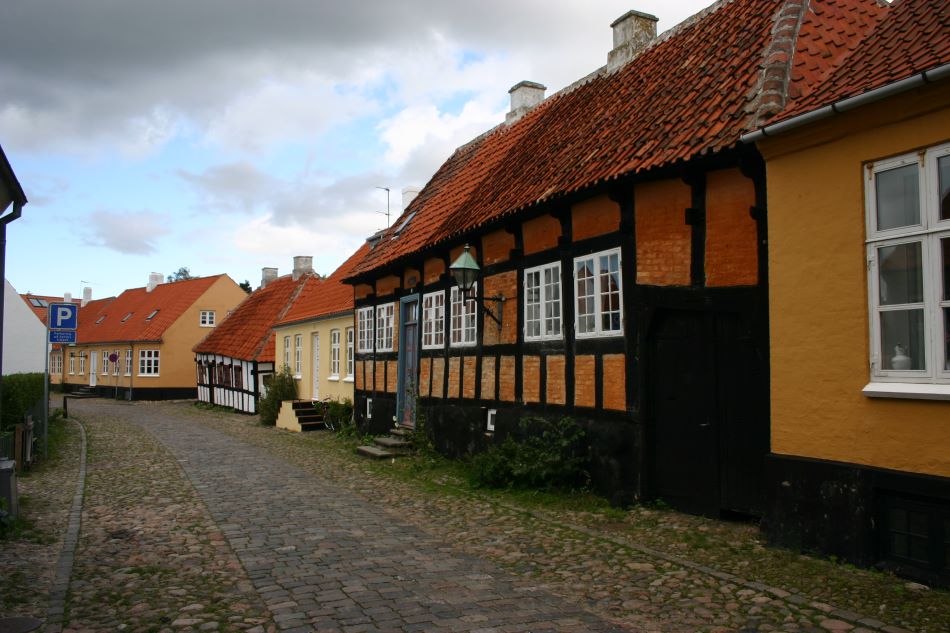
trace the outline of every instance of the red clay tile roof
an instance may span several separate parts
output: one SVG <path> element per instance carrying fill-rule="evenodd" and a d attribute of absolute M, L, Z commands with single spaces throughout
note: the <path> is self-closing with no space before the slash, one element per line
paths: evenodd
<path fill-rule="evenodd" d="M 501 125 L 457 150 L 442 166 L 400 218 L 348 278 L 353 281 L 412 254 L 459 237 L 488 222 L 549 200 L 624 176 L 682 162 L 737 146 L 741 135 L 753 128 L 763 82 L 763 64 L 773 43 L 777 21 L 786 5 L 800 4 L 800 0 L 735 0 L 719 2 L 664 34 L 630 63 L 613 73 L 600 72 L 552 96 L 512 125 Z M 809 7 L 835 24 L 829 29 L 816 29 L 806 53 L 826 60 L 822 44 L 831 48 L 827 61 L 800 71 L 799 84 L 820 76 L 819 65 L 835 60 L 837 49 L 864 32 L 876 0 L 811 0 Z M 416 214 L 397 238 L 391 239 L 406 217 Z"/>
<path fill-rule="evenodd" d="M 282 276 L 255 291 L 233 310 L 204 340 L 194 347 L 195 353 L 211 353 L 244 360 L 273 361 L 273 334 L 271 328 L 286 312 L 312 274 L 306 274 L 295 280 L 289 275 Z"/>
<path fill-rule="evenodd" d="M 884 17 L 877 26 L 863 41 L 849 45 L 849 55 L 819 82 L 814 82 L 810 89 L 803 89 L 800 97 L 791 101 L 788 108 L 769 123 L 774 123 L 840 100 L 864 93 L 943 65 L 950 63 L 950 3 L 946 0 L 896 0 L 885 12 Z M 805 67 L 802 56 L 796 55 L 795 70 Z"/>
<path fill-rule="evenodd" d="M 343 283 L 343 279 L 349 275 L 355 266 L 359 264 L 369 251 L 369 245 L 365 243 L 326 279 L 310 278 L 291 307 L 277 325 L 282 325 L 315 319 L 321 317 L 353 310 L 354 302 L 354 292 L 352 287 Z"/>
<path fill-rule="evenodd" d="M 143 287 L 125 290 L 117 298 L 93 301 L 79 312 L 78 343 L 95 343 L 141 341 L 160 341 L 166 329 L 174 323 L 204 292 L 225 275 L 211 276 L 157 285 L 150 293 Z M 157 310 L 152 319 L 146 318 Z"/>

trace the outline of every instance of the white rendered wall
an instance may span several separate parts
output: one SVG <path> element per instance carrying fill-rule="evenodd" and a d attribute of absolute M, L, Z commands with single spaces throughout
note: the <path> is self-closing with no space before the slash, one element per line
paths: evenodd
<path fill-rule="evenodd" d="M 3 374 L 7 375 L 16 373 L 43 372 L 45 368 L 44 345 L 46 329 L 43 324 L 26 304 L 9 282 L 5 279 L 4 290 L 3 350 Z"/>

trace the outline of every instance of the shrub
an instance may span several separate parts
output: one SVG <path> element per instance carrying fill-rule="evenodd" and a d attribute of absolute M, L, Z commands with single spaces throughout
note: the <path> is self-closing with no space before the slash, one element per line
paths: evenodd
<path fill-rule="evenodd" d="M 342 400 L 331 400 L 328 404 L 325 420 L 339 432 L 347 432 L 353 425 L 353 404 L 351 400 L 345 398 Z"/>
<path fill-rule="evenodd" d="M 297 392 L 296 383 L 289 367 L 285 366 L 274 375 L 267 389 L 267 394 L 261 399 L 259 409 L 262 424 L 271 426 L 275 425 L 283 401 L 297 399 Z"/>
<path fill-rule="evenodd" d="M 3 376 L 2 383 L 2 417 L 0 421 L 0 428 L 8 429 L 21 422 L 24 416 L 36 407 L 43 400 L 44 380 L 44 373 L 20 373 Z"/>
<path fill-rule="evenodd" d="M 515 432 L 510 435 L 500 444 L 495 445 L 471 459 L 470 476 L 472 485 L 476 487 L 507 488 L 558 489 L 585 487 L 589 484 L 589 455 L 586 447 L 584 430 L 570 418 L 564 417 L 554 423 L 542 418 L 523 418 Z"/>

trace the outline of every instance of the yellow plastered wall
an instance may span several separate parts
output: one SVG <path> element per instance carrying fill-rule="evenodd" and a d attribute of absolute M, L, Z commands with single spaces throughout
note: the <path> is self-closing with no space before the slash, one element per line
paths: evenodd
<path fill-rule="evenodd" d="M 348 399 L 352 402 L 354 395 L 353 376 L 346 376 L 347 366 L 346 329 L 354 327 L 354 316 L 352 312 L 342 316 L 313 320 L 275 328 L 277 345 L 277 367 L 283 366 L 283 338 L 289 335 L 291 342 L 291 368 L 293 372 L 294 356 L 293 352 L 295 336 L 302 335 L 302 355 L 301 370 L 297 385 L 298 398 L 309 399 L 313 397 L 313 346 L 314 334 L 319 334 L 318 398 L 323 399 L 328 397 L 338 400 Z M 340 375 L 335 378 L 331 374 L 331 330 L 340 330 Z"/>
<path fill-rule="evenodd" d="M 772 452 L 779 454 L 838 461 L 932 475 L 950 476 L 950 402 L 868 398 L 861 394 L 869 379 L 869 318 L 865 240 L 864 163 L 933 145 L 950 139 L 950 85 L 889 99 L 758 144 L 767 162 L 769 233 Z"/>

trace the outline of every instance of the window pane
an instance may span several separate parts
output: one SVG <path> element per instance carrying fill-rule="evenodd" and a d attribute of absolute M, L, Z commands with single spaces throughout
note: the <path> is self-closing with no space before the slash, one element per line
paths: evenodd
<path fill-rule="evenodd" d="M 881 327 L 882 363 L 883 369 L 890 370 L 926 370 L 924 349 L 924 312 L 921 308 L 913 310 L 901 310 L 881 312 Z"/>
<path fill-rule="evenodd" d="M 878 248 L 880 291 L 880 305 L 894 305 L 923 302 L 923 294 L 922 245 L 919 241 L 914 243 Z"/>
<path fill-rule="evenodd" d="M 918 164 L 911 164 L 876 174 L 877 224 L 878 230 L 884 230 L 893 228 L 920 224 Z"/>
<path fill-rule="evenodd" d="M 950 156 L 944 156 L 938 159 L 939 197 L 939 203 L 940 207 L 939 212 L 941 221 L 950 219 Z"/>
<path fill-rule="evenodd" d="M 941 239 L 942 266 L 941 264 L 943 281 L 943 300 L 950 300 L 950 238 Z"/>
<path fill-rule="evenodd" d="M 944 330 L 944 369 L 950 372 L 950 308 L 943 308 Z M 947 562 L 950 562 L 949 558 Z"/>

